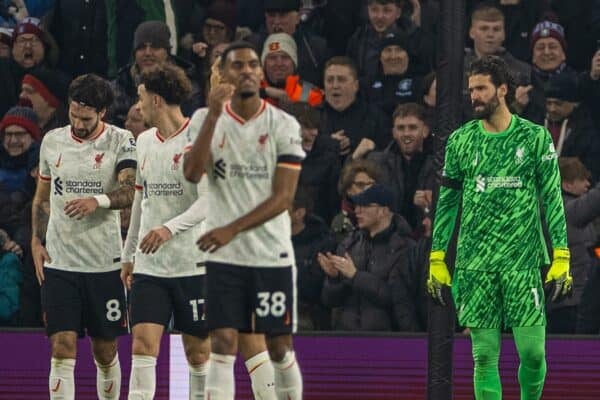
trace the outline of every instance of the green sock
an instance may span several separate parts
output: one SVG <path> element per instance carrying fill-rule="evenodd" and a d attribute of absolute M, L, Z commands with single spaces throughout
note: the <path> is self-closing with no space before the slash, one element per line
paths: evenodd
<path fill-rule="evenodd" d="M 502 390 L 498 366 L 501 342 L 501 334 L 500 329 L 471 328 L 472 351 L 474 362 L 474 382 L 475 398 L 478 400 L 501 400 L 502 396 Z"/>
<path fill-rule="evenodd" d="M 539 400 L 541 397 L 547 369 L 545 357 L 545 326 L 534 326 L 532 327 L 513 327 L 513 333 L 515 342 L 520 359 L 520 364 L 518 372 L 518 378 L 521 389 L 521 400 Z"/>

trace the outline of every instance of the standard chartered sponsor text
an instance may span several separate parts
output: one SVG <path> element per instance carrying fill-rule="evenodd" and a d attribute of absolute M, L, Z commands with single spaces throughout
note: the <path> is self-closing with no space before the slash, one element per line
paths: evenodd
<path fill-rule="evenodd" d="M 183 196 L 183 188 L 181 182 L 176 183 L 148 183 L 147 186 L 148 196 Z"/>
<path fill-rule="evenodd" d="M 65 184 L 66 186 L 66 193 L 85 194 L 101 194 L 104 192 L 102 186 L 102 181 L 84 181 L 66 180 Z"/>
<path fill-rule="evenodd" d="M 247 179 L 269 179 L 269 173 L 266 166 L 233 164 L 231 167 L 231 171 L 230 175 L 232 178 L 235 177 Z"/>

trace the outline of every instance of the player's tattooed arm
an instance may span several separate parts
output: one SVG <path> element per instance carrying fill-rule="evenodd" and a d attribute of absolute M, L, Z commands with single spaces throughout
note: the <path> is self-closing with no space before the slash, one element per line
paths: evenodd
<path fill-rule="evenodd" d="M 134 168 L 124 168 L 118 172 L 117 180 L 118 178 L 119 188 L 111 192 L 106 194 L 110 200 L 110 209 L 121 209 L 130 207 L 133 201 L 135 190 L 134 188 L 135 184 L 136 172 Z"/>
<path fill-rule="evenodd" d="M 34 197 L 32 203 L 32 232 L 33 238 L 38 239 L 41 243 L 45 240 L 50 214 L 50 183 L 39 179 Z"/>

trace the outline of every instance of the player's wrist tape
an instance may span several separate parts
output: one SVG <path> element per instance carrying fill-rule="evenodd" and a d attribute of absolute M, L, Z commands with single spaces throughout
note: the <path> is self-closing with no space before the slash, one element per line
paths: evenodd
<path fill-rule="evenodd" d="M 445 260 L 445 252 L 442 250 L 434 250 L 436 251 L 431 251 L 430 256 L 430 262 L 441 261 L 439 262 L 444 262 Z"/>
<path fill-rule="evenodd" d="M 105 194 L 101 194 L 103 195 L 98 195 L 94 196 L 98 203 L 98 207 L 103 208 L 110 208 L 111 202 L 110 198 Z"/>
<path fill-rule="evenodd" d="M 560 259 L 568 261 L 570 258 L 570 252 L 568 248 L 556 248 L 554 249 L 553 250 L 553 257 L 555 260 Z"/>

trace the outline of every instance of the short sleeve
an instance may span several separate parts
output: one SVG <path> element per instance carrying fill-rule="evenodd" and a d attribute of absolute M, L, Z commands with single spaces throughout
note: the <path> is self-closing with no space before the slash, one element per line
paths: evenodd
<path fill-rule="evenodd" d="M 122 131 L 117 154 L 117 165 L 116 170 L 118 172 L 126 168 L 136 168 L 136 162 L 137 158 L 136 149 L 136 141 L 131 132 L 127 131 Z"/>
<path fill-rule="evenodd" d="M 277 150 L 277 166 L 300 169 L 301 163 L 305 157 L 305 153 L 301 146 L 302 142 L 300 125 L 298 123 L 294 118 L 288 116 L 287 118 L 282 118 L 280 123 L 278 125 L 275 134 Z"/>
<path fill-rule="evenodd" d="M 51 181 L 51 173 L 50 166 L 48 162 L 48 148 L 49 144 L 48 143 L 49 137 L 47 134 L 42 141 L 39 157 L 39 178 L 44 181 Z"/>

